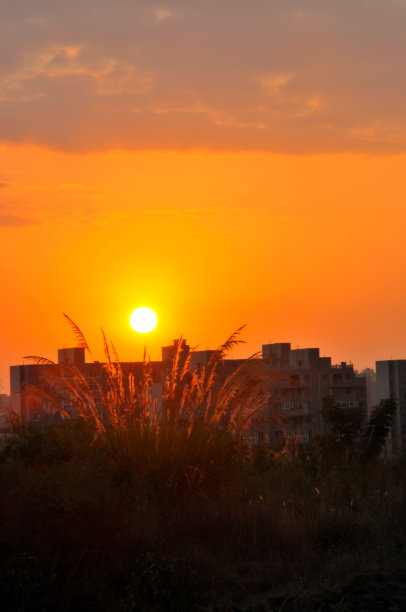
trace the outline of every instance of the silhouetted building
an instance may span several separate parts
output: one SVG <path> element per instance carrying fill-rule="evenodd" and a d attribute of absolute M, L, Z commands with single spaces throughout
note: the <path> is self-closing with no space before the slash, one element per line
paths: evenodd
<path fill-rule="evenodd" d="M 85 363 L 85 349 L 80 347 L 76 347 L 72 348 L 68 348 L 58 349 L 58 364 L 73 365 L 79 367 L 83 366 Z"/>
<path fill-rule="evenodd" d="M 357 374 L 359 378 L 365 378 L 366 387 L 367 409 L 367 414 L 369 419 L 372 410 L 377 404 L 376 377 L 376 372 L 370 368 L 366 368 Z"/>
<path fill-rule="evenodd" d="M 178 349 L 178 339 L 174 339 L 172 345 L 166 346 L 161 348 L 162 356 L 162 362 L 170 362 L 175 356 Z M 191 348 L 187 344 L 185 339 L 182 339 L 180 349 L 180 357 L 184 360 L 188 354 Z"/>
<path fill-rule="evenodd" d="M 275 343 L 262 346 L 263 358 L 268 365 L 270 400 L 267 422 L 264 426 L 262 434 L 267 435 L 273 445 L 283 438 L 295 438 L 307 443 L 314 435 L 324 432 L 325 426 L 322 414 L 323 398 L 330 396 L 336 405 L 346 408 L 359 407 L 366 416 L 366 385 L 365 378 L 358 378 L 352 364 L 343 363 L 332 366 L 330 357 L 320 357 L 319 348 L 291 349 L 290 343 Z"/>
<path fill-rule="evenodd" d="M 392 423 L 391 437 L 388 442 L 389 451 L 393 453 L 397 453 L 405 443 L 406 439 L 406 359 L 401 360 L 388 360 L 376 362 L 376 385 L 377 401 L 391 398 L 396 400 L 397 408 Z"/>

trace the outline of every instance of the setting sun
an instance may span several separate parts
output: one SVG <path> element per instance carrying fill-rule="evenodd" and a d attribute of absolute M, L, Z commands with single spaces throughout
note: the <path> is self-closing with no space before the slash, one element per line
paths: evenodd
<path fill-rule="evenodd" d="M 140 307 L 133 311 L 130 317 L 130 324 L 132 328 L 136 331 L 140 333 L 147 333 L 151 331 L 156 327 L 157 323 L 157 317 L 155 313 L 152 309 L 145 307 Z"/>

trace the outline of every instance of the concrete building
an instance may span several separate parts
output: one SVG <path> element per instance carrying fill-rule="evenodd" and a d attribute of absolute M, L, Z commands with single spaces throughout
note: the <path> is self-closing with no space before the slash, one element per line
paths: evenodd
<path fill-rule="evenodd" d="M 262 351 L 263 358 L 268 367 L 270 399 L 267 425 L 263 428 L 263 435 L 267 435 L 273 445 L 284 438 L 296 438 L 303 442 L 307 442 L 315 435 L 324 431 L 325 427 L 322 415 L 323 397 L 330 396 L 337 405 L 346 408 L 360 407 L 366 417 L 366 379 L 357 377 L 352 364 L 342 363 L 338 365 L 332 365 L 330 357 L 320 357 L 319 348 L 291 349 L 290 343 L 263 344 Z"/>
<path fill-rule="evenodd" d="M 365 378 L 366 387 L 367 405 L 367 414 L 369 419 L 372 410 L 378 403 L 377 399 L 376 382 L 376 372 L 370 368 L 366 368 L 357 374 L 359 378 Z"/>
<path fill-rule="evenodd" d="M 396 453 L 405 445 L 406 439 L 406 359 L 402 360 L 388 360 L 376 362 L 376 385 L 377 401 L 392 398 L 396 400 L 397 404 L 396 412 L 393 418 L 392 425 L 391 437 L 388 442 L 389 452 Z"/>

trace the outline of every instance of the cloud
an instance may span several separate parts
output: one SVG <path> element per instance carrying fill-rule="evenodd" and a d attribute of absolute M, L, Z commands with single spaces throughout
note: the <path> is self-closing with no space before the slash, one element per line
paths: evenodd
<path fill-rule="evenodd" d="M 294 73 L 275 73 L 265 74 L 260 77 L 260 81 L 263 88 L 269 91 L 274 94 L 279 93 L 280 89 L 290 81 L 294 77 Z"/>
<path fill-rule="evenodd" d="M 8 182 L 4 181 L 0 181 L 0 189 L 3 189 L 11 187 L 11 184 Z"/>
<path fill-rule="evenodd" d="M 0 228 L 21 227 L 29 225 L 33 225 L 37 223 L 35 220 L 8 214 L 4 214 L 0 211 Z"/>
<path fill-rule="evenodd" d="M 57 189 L 64 192 L 74 193 L 81 193 L 86 192 L 84 193 L 90 192 L 91 188 L 85 185 L 78 183 L 62 183 L 58 185 L 57 184 Z"/>
<path fill-rule="evenodd" d="M 173 14 L 170 9 L 166 8 L 158 8 L 160 9 L 155 9 L 155 14 L 158 21 L 160 21 L 167 18 L 172 16 Z"/>
<path fill-rule="evenodd" d="M 303 1 L 235 0 L 172 0 L 162 5 L 145 0 L 117 0 L 114 5 L 106 0 L 60 3 L 44 0 L 35 9 L 29 0 L 7 4 L 0 27 L 0 139 L 17 142 L 30 141 L 59 150 L 81 152 L 122 148 L 133 150 L 181 150 L 268 151 L 299 154 L 316 152 L 361 151 L 382 153 L 406 151 L 406 80 L 404 68 L 406 57 L 406 4 L 393 0 L 359 0 Z"/>
<path fill-rule="evenodd" d="M 30 209 L 23 205 L 17 206 L 10 204 L 0 204 L 0 228 L 20 227 L 37 224 L 39 222 L 32 218 L 25 216 L 25 212 Z M 3 183 L 6 187 L 10 185 L 7 183 Z M 2 183 L 0 182 L 0 188 L 2 184 Z"/>

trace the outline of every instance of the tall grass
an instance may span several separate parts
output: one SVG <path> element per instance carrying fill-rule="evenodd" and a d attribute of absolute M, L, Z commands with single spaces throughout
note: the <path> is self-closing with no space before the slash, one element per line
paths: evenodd
<path fill-rule="evenodd" d="M 64 417 L 79 417 L 94 426 L 97 443 L 104 445 L 116 463 L 118 471 L 128 477 L 170 483 L 182 490 L 190 490 L 203 485 L 214 486 L 222 470 L 229 469 L 244 455 L 244 439 L 253 421 L 263 415 L 268 402 L 267 381 L 263 361 L 254 355 L 243 361 L 229 373 L 224 373 L 224 360 L 235 346 L 241 343 L 242 326 L 228 338 L 211 356 L 206 365 L 193 365 L 193 349 L 184 355 L 182 337 L 175 341 L 174 354 L 167 372 L 160 405 L 152 397 L 153 380 L 151 363 L 144 357 L 141 375 L 137 380 L 132 373 L 125 372 L 114 345 L 108 342 L 102 329 L 102 335 L 105 358 L 102 379 L 91 384 L 79 367 L 69 364 L 50 365 L 45 372 L 48 390 L 27 386 L 26 391 L 31 397 L 36 396 L 53 413 L 58 412 Z M 65 316 L 74 332 L 78 345 L 93 356 L 83 332 L 66 314 Z M 42 358 L 31 358 L 42 363 L 50 363 Z"/>
<path fill-rule="evenodd" d="M 206 447 L 199 431 L 183 447 L 169 435 L 169 425 L 162 428 L 157 440 L 131 435 L 122 429 L 123 437 L 95 437 L 96 424 L 80 417 L 45 426 L 22 425 L 0 450 L 0 583 L 5 609 L 32 610 L 199 610 L 199 605 L 210 610 L 249 609 L 248 601 L 254 596 L 265 604 L 268 596 L 280 593 L 286 598 L 298 595 L 307 583 L 316 590 L 322 581 L 337 589 L 354 575 L 391 572 L 402 560 L 406 543 L 404 516 L 406 509 L 404 467 L 400 464 L 386 465 L 378 460 L 368 465 L 343 460 L 340 466 L 320 475 L 300 456 L 273 455 L 264 449 L 255 455 L 231 438 L 219 437 Z M 124 462 L 121 448 L 114 452 L 111 445 L 130 444 L 123 456 L 131 458 L 131 463 Z"/>

